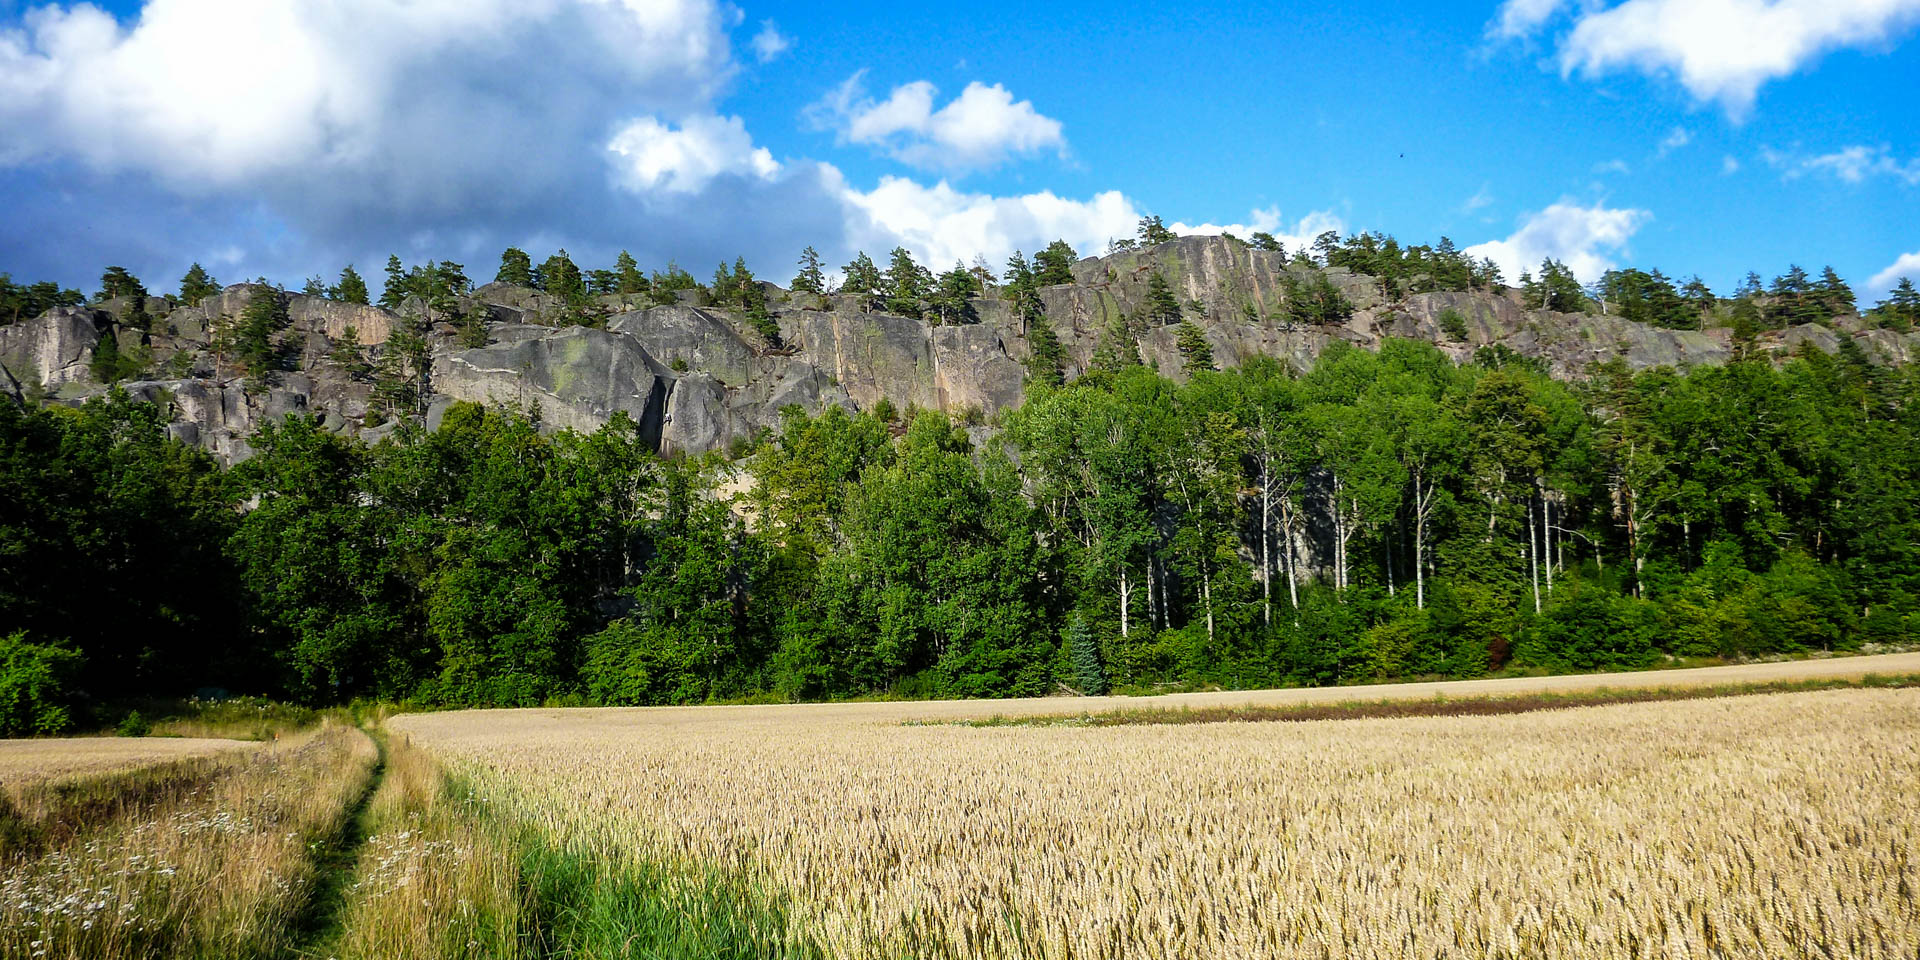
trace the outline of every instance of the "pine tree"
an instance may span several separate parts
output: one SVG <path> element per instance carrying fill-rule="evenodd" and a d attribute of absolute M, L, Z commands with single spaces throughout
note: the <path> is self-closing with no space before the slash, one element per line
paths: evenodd
<path fill-rule="evenodd" d="M 302 292 L 303 296 L 320 299 L 325 299 L 328 295 L 328 290 L 322 278 L 317 274 L 306 279 Z"/>
<path fill-rule="evenodd" d="M 635 260 L 626 250 L 622 250 L 616 259 L 614 271 L 615 277 L 615 292 L 621 295 L 645 294 L 649 292 L 650 284 L 646 275 L 639 269 Z"/>
<path fill-rule="evenodd" d="M 1210 343 L 1201 329 L 1190 321 L 1182 320 L 1176 329 L 1176 343 L 1183 357 L 1185 371 L 1190 376 L 1199 371 L 1214 369 L 1214 359 Z"/>
<path fill-rule="evenodd" d="M 1149 275 L 1147 292 L 1141 311 L 1143 317 L 1151 326 L 1162 326 L 1180 322 L 1182 318 L 1182 308 L 1170 285 L 1157 269 Z"/>
<path fill-rule="evenodd" d="M 927 271 L 916 263 L 909 251 L 902 247 L 897 247 L 892 251 L 890 266 L 885 276 L 886 309 L 895 314 L 918 319 L 922 314 L 922 302 L 928 298 L 930 284 Z"/>
<path fill-rule="evenodd" d="M 341 272 L 339 282 L 330 291 L 332 298 L 347 303 L 365 305 L 369 303 L 369 291 L 364 281 L 350 263 Z"/>
<path fill-rule="evenodd" d="M 1027 336 L 1030 349 L 1028 364 L 1030 375 L 1037 381 L 1056 386 L 1063 382 L 1063 367 L 1066 357 L 1064 346 L 1048 323 L 1042 315 L 1036 322 L 1029 323 Z"/>
<path fill-rule="evenodd" d="M 487 322 L 492 318 L 485 304 L 475 302 L 470 310 L 460 315 L 457 325 L 456 340 L 459 346 L 469 349 L 484 347 L 488 341 Z"/>
<path fill-rule="evenodd" d="M 1077 254 L 1065 240 L 1055 240 L 1033 257 L 1033 266 L 1036 284 L 1041 286 L 1073 283 L 1072 265 L 1077 259 Z"/>
<path fill-rule="evenodd" d="M 254 292 L 235 329 L 234 346 L 235 357 L 249 376 L 261 377 L 276 366 L 276 357 L 272 338 L 287 322 L 285 307 L 279 290 L 264 286 Z"/>
<path fill-rule="evenodd" d="M 142 283 L 123 267 L 110 265 L 103 274 L 101 280 L 102 289 L 96 299 L 103 300 L 119 298 L 144 299 L 148 294 Z"/>
<path fill-rule="evenodd" d="M 583 276 L 577 265 L 570 258 L 565 250 L 561 249 L 542 264 L 539 274 L 545 292 L 553 295 L 569 308 L 579 308 L 586 303 L 588 296 Z M 569 317 L 577 316 L 570 309 Z"/>
<path fill-rule="evenodd" d="M 1155 214 L 1141 218 L 1138 224 L 1137 232 L 1140 244 L 1144 246 L 1151 246 L 1177 239 L 1176 235 L 1165 226 L 1161 218 Z"/>
<path fill-rule="evenodd" d="M 528 254 L 515 247 L 509 247 L 501 254 L 501 261 L 495 277 L 495 282 L 523 287 L 536 287 L 534 280 L 531 260 Z"/>
<path fill-rule="evenodd" d="M 188 306 L 196 306 L 207 297 L 219 294 L 222 289 L 200 264 L 195 261 L 181 279 L 179 296 L 182 303 Z"/>
<path fill-rule="evenodd" d="M 954 268 L 942 274 L 930 294 L 929 299 L 941 323 L 966 323 L 977 319 L 971 300 L 980 293 L 978 281 L 964 264 L 956 262 Z"/>
<path fill-rule="evenodd" d="M 855 296 L 864 313 L 874 306 L 885 279 L 871 258 L 863 252 L 858 252 L 854 260 L 843 268 L 844 279 L 840 289 L 841 294 Z"/>
<path fill-rule="evenodd" d="M 115 327 L 110 324 L 106 330 L 101 332 L 89 363 L 89 372 L 95 381 L 105 384 L 115 383 L 122 378 L 122 355 L 119 348 Z"/>
<path fill-rule="evenodd" d="M 385 270 L 385 281 L 382 295 L 379 302 L 380 306 L 389 310 L 397 310 L 407 297 L 412 293 L 410 279 L 401 260 L 395 255 L 390 255 Z"/>
<path fill-rule="evenodd" d="M 797 293 L 821 294 L 825 292 L 826 282 L 820 255 L 810 244 L 804 249 L 799 262 L 800 269 L 791 286 L 793 291 Z"/>
<path fill-rule="evenodd" d="M 1099 646 L 1092 636 L 1082 616 L 1076 613 L 1069 622 L 1066 639 L 1069 653 L 1071 657 L 1076 680 L 1082 694 L 1089 696 L 1104 696 L 1108 691 L 1108 680 L 1101 660 Z"/>

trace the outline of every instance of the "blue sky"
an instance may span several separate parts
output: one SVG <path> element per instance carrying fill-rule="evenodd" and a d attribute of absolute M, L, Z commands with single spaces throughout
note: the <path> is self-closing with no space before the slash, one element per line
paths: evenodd
<path fill-rule="evenodd" d="M 1520 0 L 1467 4 L 1213 5 L 794 3 L 758 6 L 695 0 L 126 0 L 93 8 L 0 1 L 0 210 L 0 271 L 91 287 L 105 263 L 123 263 L 163 290 L 195 259 L 226 281 L 263 274 L 292 284 L 351 260 L 373 274 L 387 255 L 458 258 L 484 280 L 508 243 L 601 265 L 624 247 L 652 266 L 673 258 L 703 276 L 716 260 L 743 253 L 760 274 L 784 281 L 801 246 L 813 243 L 833 262 L 903 244 L 937 266 L 1065 238 L 1090 255 L 1146 212 L 1194 232 L 1267 230 L 1300 242 L 1322 229 L 1381 230 L 1418 243 L 1446 236 L 1510 267 L 1561 257 L 1589 279 L 1610 265 L 1654 266 L 1728 290 L 1747 272 L 1832 264 L 1870 299 L 1903 273 L 1920 278 L 1920 0 Z"/>

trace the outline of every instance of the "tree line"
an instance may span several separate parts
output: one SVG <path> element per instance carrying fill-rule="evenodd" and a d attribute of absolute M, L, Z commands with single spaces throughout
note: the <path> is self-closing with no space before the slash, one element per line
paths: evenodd
<path fill-rule="evenodd" d="M 1808 351 L 1778 366 L 1754 357 L 1687 371 L 1600 366 L 1580 383 L 1561 383 L 1512 353 L 1492 349 L 1459 366 L 1426 342 L 1388 341 L 1378 353 L 1336 345 L 1304 374 L 1265 359 L 1177 383 L 1133 362 L 1032 391 L 982 445 L 938 412 L 789 412 L 741 458 L 658 458 L 623 416 L 592 434 L 541 431 L 537 412 L 455 406 L 435 432 L 409 425 L 375 447 L 335 435 L 303 416 L 268 425 L 251 441 L 256 455 L 229 470 L 167 437 L 163 412 L 115 393 L 78 409 L 0 405 L 0 623 L 6 675 L 97 698 L 214 686 L 322 702 L 373 696 L 443 704 L 686 703 L 753 697 L 1004 696 L 1170 684 L 1256 686 L 1650 666 L 1666 658 L 1759 656 L 1914 641 L 1920 624 L 1920 376 L 1873 364 L 1846 340 L 1837 356 Z"/>

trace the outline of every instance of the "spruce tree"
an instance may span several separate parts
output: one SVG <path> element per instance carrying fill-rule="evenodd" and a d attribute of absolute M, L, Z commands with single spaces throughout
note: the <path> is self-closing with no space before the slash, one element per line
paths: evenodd
<path fill-rule="evenodd" d="M 1183 358 L 1185 371 L 1190 376 L 1199 371 L 1214 369 L 1214 360 L 1210 343 L 1198 326 L 1189 321 L 1182 320 L 1176 331 L 1176 342 Z"/>
<path fill-rule="evenodd" d="M 397 310 L 411 292 L 410 280 L 400 259 L 395 255 L 390 255 L 385 270 L 385 281 L 382 295 L 379 302 L 380 306 L 389 310 Z"/>
<path fill-rule="evenodd" d="M 1082 616 L 1076 612 L 1068 624 L 1066 640 L 1077 683 L 1082 694 L 1089 696 L 1104 696 L 1108 691 L 1108 680 L 1101 660 L 1099 646 L 1092 636 Z"/>
<path fill-rule="evenodd" d="M 195 262 L 181 279 L 179 296 L 182 303 L 187 306 L 196 306 L 208 296 L 217 295 L 221 289 L 217 283 L 199 263 Z"/>
<path fill-rule="evenodd" d="M 365 305 L 369 304 L 369 292 L 364 280 L 350 263 L 341 272 L 338 284 L 331 289 L 331 298 L 347 303 Z"/>
<path fill-rule="evenodd" d="M 1141 311 L 1144 318 L 1151 326 L 1162 326 L 1180 322 L 1182 317 L 1182 308 L 1170 285 L 1157 269 L 1149 276 L 1147 293 Z"/>

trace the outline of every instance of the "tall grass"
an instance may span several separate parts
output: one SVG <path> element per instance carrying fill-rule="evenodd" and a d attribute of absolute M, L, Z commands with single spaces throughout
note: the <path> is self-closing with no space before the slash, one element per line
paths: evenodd
<path fill-rule="evenodd" d="M 790 934 L 784 914 L 749 890 L 711 873 L 679 870 L 602 845 L 554 835 L 497 799 L 500 784 L 453 777 L 403 736 L 389 739 L 387 775 L 372 804 L 372 832 L 336 938 L 325 953 L 343 960 L 427 960 L 431 958 L 604 958 L 815 957 L 818 951 Z"/>
<path fill-rule="evenodd" d="M 0 957 L 111 960 L 272 956 L 291 947 L 290 934 L 311 890 L 313 854 L 337 837 L 350 802 L 362 794 L 376 751 L 362 731 L 329 723 L 312 732 L 259 751 L 95 779 L 78 792 L 56 795 L 44 808 L 16 813 L 23 839 L 0 866 Z"/>

